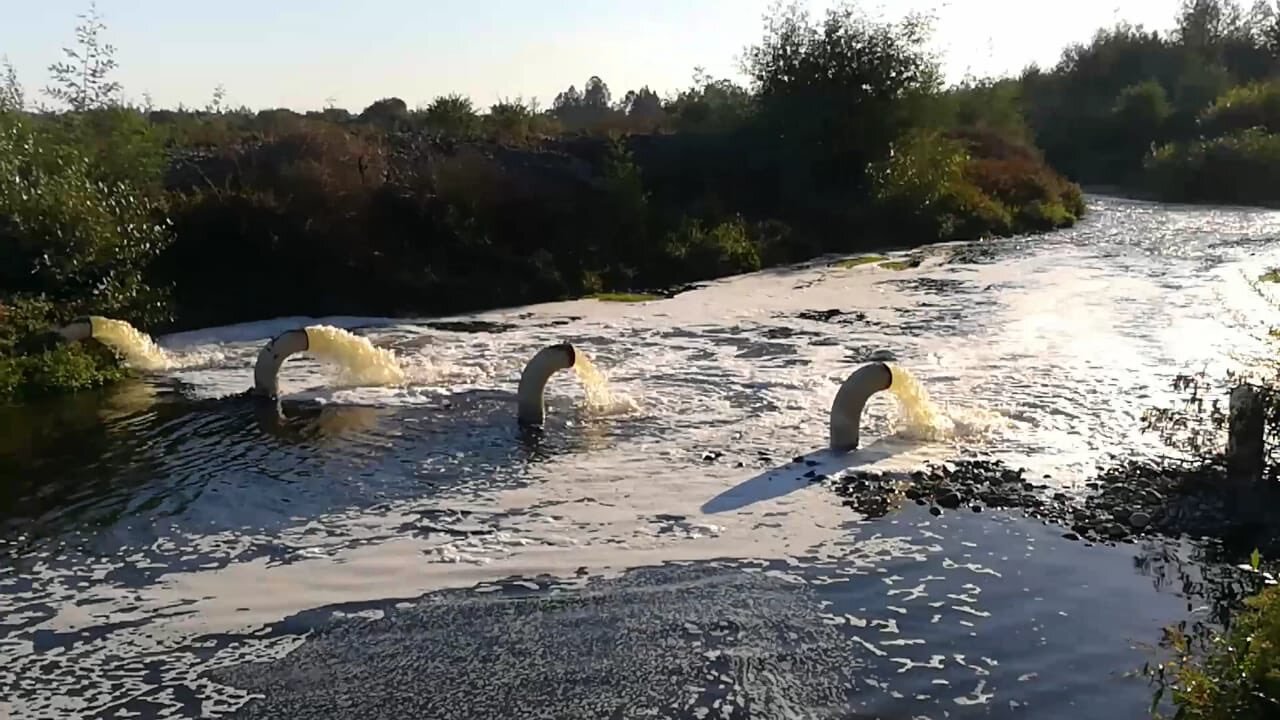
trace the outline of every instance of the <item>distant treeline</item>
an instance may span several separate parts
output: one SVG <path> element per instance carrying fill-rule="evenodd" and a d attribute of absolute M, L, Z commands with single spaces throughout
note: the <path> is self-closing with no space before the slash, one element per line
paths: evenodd
<path fill-rule="evenodd" d="M 974 110 L 962 120 L 1001 134 L 1015 134 L 1025 126 L 1052 166 L 1084 184 L 1120 186 L 1171 201 L 1280 204 L 1280 87 L 1280 6 L 1270 0 L 1261 0 L 1247 9 L 1232 0 L 1186 0 L 1182 4 L 1171 32 L 1162 33 L 1124 24 L 1098 31 L 1090 42 L 1069 47 L 1053 69 L 1028 68 L 1019 77 L 968 83 L 959 92 L 971 96 L 966 105 Z"/>
<path fill-rule="evenodd" d="M 84 312 L 120 317 L 147 329 L 172 329 L 295 314 L 362 313 L 448 313 L 612 291 L 658 288 L 836 252 L 1049 229 L 1072 224 L 1084 209 L 1079 189 L 1048 168 L 1025 134 L 966 120 L 962 97 L 944 90 L 936 62 L 924 51 L 928 25 L 916 18 L 881 23 L 844 7 L 816 19 L 793 7 L 779 9 L 744 60 L 748 87 L 698 74 L 692 87 L 664 99 L 645 87 L 616 99 L 600 77 L 561 93 L 548 109 L 519 101 L 497 103 L 481 114 L 465 97 L 444 96 L 415 111 L 399 98 L 382 99 L 355 115 L 333 108 L 309 112 L 228 110 L 220 88 L 205 110 L 159 110 L 122 104 L 100 18 L 87 14 L 48 94 L 63 110 L 33 109 L 12 67 L 0 98 L 0 388 L 0 396 L 95 384 L 93 374 L 51 375 L 40 328 Z"/>

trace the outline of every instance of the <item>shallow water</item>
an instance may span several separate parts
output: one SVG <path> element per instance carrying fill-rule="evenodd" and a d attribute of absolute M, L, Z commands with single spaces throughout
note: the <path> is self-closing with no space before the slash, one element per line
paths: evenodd
<path fill-rule="evenodd" d="M 985 454 L 1029 468 L 1072 492 L 1107 453 L 1169 454 L 1138 426 L 1143 409 L 1173 401 L 1168 381 L 1179 372 L 1238 367 L 1265 347 L 1251 336 L 1271 310 L 1244 282 L 1280 260 L 1280 214 L 1228 208 L 1182 208 L 1092 197 L 1093 215 L 1077 229 L 1040 237 L 928 248 L 922 266 L 904 271 L 815 263 L 718 281 L 668 300 L 637 304 L 578 301 L 421 322 L 370 318 L 292 318 L 160 338 L 169 367 L 120 390 L 0 415 L 0 708 L 19 718 L 206 716 L 399 717 L 502 716 L 512 706 L 520 717 L 630 716 L 651 708 L 679 717 L 1136 717 L 1150 700 L 1145 683 L 1122 675 L 1142 665 L 1162 626 L 1204 603 L 1188 585 L 1152 583 L 1147 556 L 1191 557 L 1191 547 L 1083 547 L 1040 525 L 998 514 L 927 516 L 915 507 L 866 523 L 788 462 L 804 453 L 826 474 L 868 465 L 915 468 L 927 460 Z M 896 404 L 886 393 L 869 403 L 863 449 L 840 459 L 825 454 L 827 410 L 841 379 L 879 351 L 889 351 L 943 410 L 954 432 L 940 438 L 901 433 Z M 310 357 L 285 364 L 281 409 L 227 396 L 249 388 L 257 349 L 282 330 L 316 324 L 344 327 L 393 352 L 405 375 L 364 387 Z M 607 376 L 609 404 L 588 397 L 571 371 L 554 376 L 548 388 L 548 425 L 541 433 L 516 428 L 514 390 L 522 364 L 542 346 L 572 341 Z"/>

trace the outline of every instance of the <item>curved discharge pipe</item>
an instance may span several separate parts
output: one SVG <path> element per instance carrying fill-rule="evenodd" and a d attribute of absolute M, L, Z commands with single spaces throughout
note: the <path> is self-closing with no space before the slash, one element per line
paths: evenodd
<path fill-rule="evenodd" d="M 576 361 L 576 351 L 569 342 L 545 347 L 533 356 L 523 370 L 518 387 L 518 421 L 520 425 L 541 425 L 545 419 L 544 398 L 545 386 L 552 375 L 561 370 L 572 368 Z"/>
<path fill-rule="evenodd" d="M 857 449 L 860 438 L 860 421 L 862 413 L 868 400 L 874 393 L 889 389 L 893 381 L 892 371 L 888 365 L 882 362 L 873 362 L 862 366 L 853 372 L 841 386 L 833 402 L 830 415 L 830 450 L 844 452 Z"/>
<path fill-rule="evenodd" d="M 306 351 L 309 347 L 309 337 L 305 329 L 295 329 L 284 332 L 273 339 L 259 352 L 254 370 L 254 386 L 252 393 L 270 398 L 276 398 L 279 392 L 278 377 L 282 364 L 291 355 Z"/>
<path fill-rule="evenodd" d="M 96 316 L 85 316 L 74 320 L 69 324 L 57 330 L 57 333 L 69 342 L 82 342 L 94 338 L 94 321 Z"/>

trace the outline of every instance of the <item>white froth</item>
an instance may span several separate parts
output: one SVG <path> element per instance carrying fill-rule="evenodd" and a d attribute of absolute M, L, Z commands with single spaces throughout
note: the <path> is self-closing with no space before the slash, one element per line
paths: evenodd
<path fill-rule="evenodd" d="M 856 518 L 831 495 L 802 476 L 809 469 L 829 475 L 866 467 L 906 469 L 969 452 L 985 452 L 1072 486 L 1108 451 L 1167 452 L 1139 429 L 1142 410 L 1174 399 L 1167 382 L 1179 371 L 1230 366 L 1263 346 L 1240 331 L 1256 320 L 1259 300 L 1241 280 L 1280 260 L 1274 242 L 1206 273 L 1181 259 L 1173 244 L 1165 257 L 1098 256 L 1089 247 L 1052 245 L 983 264 L 948 265 L 941 246 L 918 268 L 895 272 L 873 266 L 841 268 L 824 263 L 721 280 L 668 300 L 639 304 L 572 301 L 479 314 L 477 318 L 516 326 L 502 333 L 458 333 L 402 320 L 355 318 L 290 318 L 159 338 L 164 351 L 218 359 L 214 366 L 170 369 L 195 397 L 214 398 L 248 388 L 254 359 L 263 343 L 285 329 L 320 324 L 346 328 L 395 353 L 406 378 L 392 387 L 333 387 L 334 369 L 306 358 L 290 359 L 281 373 L 283 391 L 293 399 L 387 407 L 432 406 L 464 390 L 512 393 L 524 362 L 549 342 L 570 341 L 607 375 L 608 392 L 631 403 L 620 416 L 555 428 L 589 437 L 591 451 L 556 455 L 523 468 L 526 483 L 429 501 L 436 509 L 466 510 L 494 532 L 443 539 L 403 535 L 423 500 L 390 502 L 372 512 L 326 517 L 322 536 L 305 521 L 268 540 L 297 552 L 286 565 L 258 559 L 169 574 L 144 589 L 76 588 L 57 571 L 35 572 L 42 597 L 57 613 L 35 629 L 65 631 L 148 616 L 150 624 L 110 635 L 139 653 L 165 650 L 199 634 L 250 630 L 307 609 L 334 603 L 405 597 L 517 575 L 571 575 L 579 566 L 606 573 L 665 562 L 725 558 L 849 557 L 848 526 Z M 948 431 L 922 438 L 899 432 L 899 405 L 886 393 L 868 404 L 862 450 L 840 458 L 826 454 L 827 417 L 838 383 L 874 350 L 888 350 L 927 390 Z M 1233 215 L 1206 210 L 1167 216 L 1189 223 L 1236 223 L 1221 231 L 1253 236 L 1280 231 L 1280 214 Z M 570 372 L 547 385 L 550 414 L 563 413 L 592 400 Z M 233 558 L 251 538 L 227 533 L 183 539 Z M 1095 223 L 1140 223 L 1145 206 L 1113 203 Z M 603 423 L 634 423 L 649 430 L 624 441 L 605 434 Z M 0 643 L 0 665 L 13 665 L 30 650 Z M 981 683 L 954 699 L 957 704 L 983 703 L 990 698 Z M 830 309 L 866 318 L 803 319 L 801 313 Z M 1165 262 L 1168 276 L 1131 270 Z M 87 595 L 104 601 L 86 607 L 76 603 Z M 929 280 L 964 284 L 930 289 Z M 789 464 L 803 454 L 818 465 Z"/>

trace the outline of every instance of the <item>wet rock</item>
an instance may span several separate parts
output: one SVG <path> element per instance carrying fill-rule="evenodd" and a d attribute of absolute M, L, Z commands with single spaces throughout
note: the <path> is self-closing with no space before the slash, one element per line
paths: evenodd
<path fill-rule="evenodd" d="M 1128 519 L 1130 525 L 1136 529 L 1143 529 L 1150 525 L 1152 519 L 1150 515 L 1144 512 L 1140 511 L 1130 515 Z"/>
<path fill-rule="evenodd" d="M 971 506 L 971 510 L 975 513 L 981 513 L 983 509 L 981 505 L 975 504 Z"/>
<path fill-rule="evenodd" d="M 1128 531 L 1124 526 L 1117 523 L 1106 523 L 1098 528 L 1098 533 L 1103 536 L 1118 540 L 1128 535 Z"/>
<path fill-rule="evenodd" d="M 942 511 L 939 507 L 935 506 L 931 506 L 929 509 L 930 514 L 936 517 L 942 515 Z"/>
<path fill-rule="evenodd" d="M 1061 535 L 1066 539 L 1072 541 L 1078 541 L 1082 538 L 1075 532 L 1068 532 Z"/>
<path fill-rule="evenodd" d="M 805 462 L 806 458 L 803 456 L 797 456 L 792 459 L 792 463 L 796 464 L 800 464 Z"/>
<path fill-rule="evenodd" d="M 960 506 L 962 499 L 959 494 L 952 490 L 946 489 L 942 489 L 935 498 L 935 500 L 939 506 L 949 509 L 955 509 Z"/>

